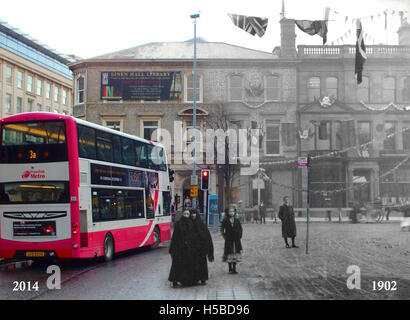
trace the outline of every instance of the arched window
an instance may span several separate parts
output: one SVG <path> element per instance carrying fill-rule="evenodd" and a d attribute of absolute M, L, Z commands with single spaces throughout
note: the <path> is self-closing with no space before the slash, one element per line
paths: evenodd
<path fill-rule="evenodd" d="M 393 77 L 385 77 L 383 80 L 383 102 L 395 102 L 395 78 Z"/>
<path fill-rule="evenodd" d="M 243 99 L 243 77 L 240 75 L 231 75 L 229 78 L 229 93 L 230 101 L 242 101 Z"/>
<path fill-rule="evenodd" d="M 320 85 L 321 85 L 319 77 L 310 77 L 308 80 L 307 86 L 308 96 L 308 101 L 312 101 L 316 98 L 319 98 L 320 96 Z"/>
<path fill-rule="evenodd" d="M 410 76 L 406 76 L 408 77 L 403 78 L 403 80 L 401 88 L 401 102 L 410 102 Z"/>
<path fill-rule="evenodd" d="M 265 87 L 266 88 L 265 92 L 266 94 L 265 99 L 268 100 L 278 100 L 280 99 L 279 94 L 279 77 L 275 75 L 267 75 L 265 79 L 266 82 Z"/>
<path fill-rule="evenodd" d="M 338 79 L 335 77 L 327 77 L 326 80 L 326 91 L 325 95 L 337 99 L 338 97 Z"/>
<path fill-rule="evenodd" d="M 369 96 L 370 98 L 370 88 L 369 77 L 363 75 L 361 84 L 357 85 L 357 100 L 359 101 L 368 102 L 370 101 Z"/>

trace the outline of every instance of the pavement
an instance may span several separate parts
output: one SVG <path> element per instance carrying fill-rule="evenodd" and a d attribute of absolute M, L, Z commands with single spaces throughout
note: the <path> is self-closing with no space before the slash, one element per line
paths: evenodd
<path fill-rule="evenodd" d="M 62 290 L 42 292 L 36 299 L 93 299 L 194 300 L 322 300 L 361 299 L 365 300 L 396 299 L 410 299 L 410 232 L 402 232 L 396 219 L 381 223 L 366 223 L 328 222 L 323 218 L 313 219 L 309 229 L 309 252 L 306 254 L 306 218 L 298 218 L 296 242 L 299 248 L 286 249 L 281 234 L 281 225 L 273 223 L 273 219 L 267 219 L 266 224 L 243 223 L 243 260 L 237 266 L 238 274 L 229 274 L 227 263 L 222 262 L 224 242 L 217 229 L 211 231 L 214 247 L 215 262 L 208 263 L 209 279 L 206 285 L 180 288 L 173 288 L 168 279 L 171 261 L 168 251 L 169 242 L 162 243 L 159 249 L 152 251 L 148 250 L 141 253 L 122 253 L 109 263 L 101 263 L 76 261 L 62 265 Z M 12 271 L 3 271 L 3 278 L 9 277 L 13 280 L 31 279 L 38 273 L 38 277 L 45 277 L 44 270 L 37 268 L 23 269 Z M 353 265 L 361 269 L 361 289 L 350 290 L 347 286 L 348 268 Z M 371 284 L 375 281 L 396 281 L 397 291 L 380 290 L 374 291 Z M 27 299 L 25 295 L 17 296 L 7 290 L 5 297 Z"/>

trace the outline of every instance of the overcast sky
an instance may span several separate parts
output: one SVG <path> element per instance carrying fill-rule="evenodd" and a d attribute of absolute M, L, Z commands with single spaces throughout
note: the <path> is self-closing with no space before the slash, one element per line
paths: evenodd
<path fill-rule="evenodd" d="M 209 41 L 222 42 L 268 52 L 272 51 L 274 47 L 280 45 L 280 28 L 279 21 L 282 0 L 73 0 L 67 1 L 45 0 L 2 0 L 1 5 L 0 20 L 5 21 L 36 39 L 61 53 L 74 54 L 82 58 L 88 58 L 137 46 L 150 42 L 169 41 L 183 41 L 193 38 L 193 22 L 189 14 L 200 12 L 200 17 L 197 21 L 197 36 Z M 353 44 L 355 40 L 355 26 L 350 20 L 345 24 L 345 17 L 354 18 L 362 18 L 374 15 L 373 21 L 369 18 L 362 20 L 363 29 L 368 35 L 367 44 L 387 43 L 391 45 L 397 45 L 397 32 L 400 22 L 399 14 L 388 15 L 388 28 L 384 30 L 384 15 L 377 17 L 385 10 L 407 11 L 404 17 L 408 17 L 410 10 L 410 0 L 285 0 L 285 14 L 286 18 L 316 20 L 323 19 L 325 7 L 330 7 L 328 44 Z M 269 18 L 267 30 L 263 37 L 253 36 L 234 26 L 227 13 L 239 14 Z M 296 28 L 297 44 L 322 45 L 322 39 L 318 36 L 309 36 Z"/>

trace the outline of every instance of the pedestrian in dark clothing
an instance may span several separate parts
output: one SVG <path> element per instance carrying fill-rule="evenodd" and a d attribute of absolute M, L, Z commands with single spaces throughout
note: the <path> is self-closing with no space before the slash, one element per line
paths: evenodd
<path fill-rule="evenodd" d="M 208 279 L 208 275 L 207 256 L 210 263 L 214 261 L 214 251 L 212 239 L 211 235 L 208 228 L 204 223 L 197 213 L 198 213 L 196 209 L 191 209 L 190 216 L 193 222 L 194 226 L 193 251 L 193 280 L 197 283 L 199 280 L 202 285 L 204 285 Z"/>
<path fill-rule="evenodd" d="M 174 228 L 169 249 L 170 255 L 171 253 L 172 263 L 168 280 L 172 282 L 174 287 L 178 287 L 179 283 L 184 286 L 192 284 L 194 280 L 193 273 L 193 262 L 194 240 L 194 224 L 190 216 L 190 212 L 186 209 L 179 220 L 174 224 Z"/>
<path fill-rule="evenodd" d="M 227 215 L 222 222 L 221 227 L 221 233 L 225 241 L 224 250 L 223 261 L 228 263 L 229 269 L 229 273 L 234 274 L 238 273 L 236 269 L 236 264 L 241 261 L 241 255 L 242 247 L 241 243 L 242 233 L 242 227 L 240 221 L 236 218 L 234 213 L 234 209 L 230 209 Z"/>
<path fill-rule="evenodd" d="M 262 223 L 266 224 L 266 209 L 264 205 L 263 200 L 260 205 L 260 221 L 262 225 Z"/>
<path fill-rule="evenodd" d="M 295 217 L 293 207 L 289 204 L 289 199 L 286 195 L 283 199 L 284 200 L 284 204 L 280 207 L 278 215 L 282 222 L 282 235 L 285 241 L 286 248 L 290 248 L 287 237 L 292 239 L 292 246 L 293 248 L 297 248 L 299 247 L 295 245 L 296 229 Z"/>

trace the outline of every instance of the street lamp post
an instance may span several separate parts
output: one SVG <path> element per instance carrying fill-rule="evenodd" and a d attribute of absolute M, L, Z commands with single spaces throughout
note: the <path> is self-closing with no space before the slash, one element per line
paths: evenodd
<path fill-rule="evenodd" d="M 193 69 L 193 128 L 196 129 L 196 110 L 197 90 L 197 80 L 196 69 L 197 65 L 196 56 L 196 19 L 200 17 L 199 13 L 189 16 L 194 20 L 194 46 Z M 191 186 L 198 186 L 196 171 L 196 136 L 194 133 L 193 138 L 193 169 L 191 179 Z M 196 210 L 197 206 L 197 197 L 193 197 L 192 205 Z"/>

